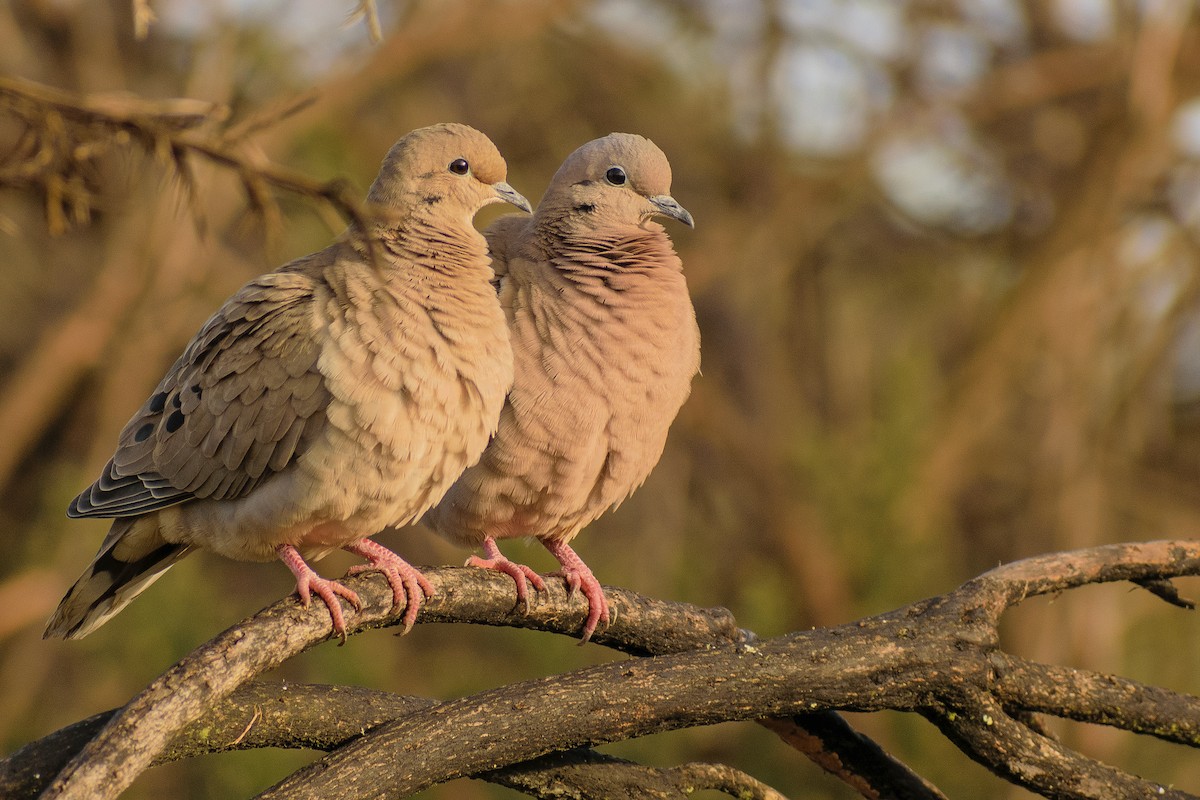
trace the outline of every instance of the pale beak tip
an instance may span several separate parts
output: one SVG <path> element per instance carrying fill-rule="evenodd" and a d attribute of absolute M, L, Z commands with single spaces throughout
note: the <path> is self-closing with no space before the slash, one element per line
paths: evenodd
<path fill-rule="evenodd" d="M 499 182 L 492 186 L 499 198 L 521 209 L 527 213 L 532 213 L 532 207 L 529 201 L 506 182 Z"/>
<path fill-rule="evenodd" d="M 668 195 L 659 195 L 649 198 L 650 203 L 662 214 L 677 220 L 691 228 L 695 227 L 694 220 L 690 212 L 685 209 L 673 198 Z"/>

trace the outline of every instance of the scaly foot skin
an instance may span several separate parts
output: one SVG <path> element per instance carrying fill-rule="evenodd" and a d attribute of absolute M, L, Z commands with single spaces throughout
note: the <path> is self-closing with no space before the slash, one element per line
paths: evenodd
<path fill-rule="evenodd" d="M 393 590 L 393 608 L 405 605 L 403 634 L 410 632 L 424 599 L 435 596 L 435 590 L 422 573 L 392 551 L 368 538 L 343 546 L 346 551 L 365 557 L 371 563 L 351 567 L 347 574 L 354 575 L 367 571 L 379 571 L 384 574 Z"/>
<path fill-rule="evenodd" d="M 336 581 L 324 578 L 310 568 L 294 546 L 284 544 L 276 547 L 276 554 L 296 577 L 296 592 L 303 606 L 307 608 L 310 604 L 311 595 L 316 594 L 325 604 L 330 615 L 333 632 L 339 636 L 343 645 L 346 640 L 346 627 L 340 603 L 337 598 L 342 597 L 353 606 L 356 611 L 361 609 L 361 601 L 356 593 Z"/>
<path fill-rule="evenodd" d="M 550 576 L 562 577 L 567 585 L 570 598 L 580 591 L 589 602 L 589 612 L 584 625 L 581 645 L 589 641 L 601 621 L 607 627 L 611 620 L 609 607 L 601 586 L 590 569 L 574 551 L 564 542 L 548 540 L 541 540 L 543 545 L 561 564 L 562 568 Z"/>
<path fill-rule="evenodd" d="M 528 584 L 532 583 L 536 592 L 545 592 L 545 584 L 542 577 L 530 567 L 510 560 L 501 553 L 493 537 L 486 537 L 482 546 L 486 559 L 473 555 L 465 562 L 465 566 L 494 570 L 508 575 L 513 578 L 516 585 L 517 603 L 527 614 L 530 609 Z"/>

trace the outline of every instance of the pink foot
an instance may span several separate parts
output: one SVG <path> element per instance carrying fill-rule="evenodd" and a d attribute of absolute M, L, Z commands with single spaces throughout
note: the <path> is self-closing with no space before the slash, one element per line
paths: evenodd
<path fill-rule="evenodd" d="M 276 547 L 276 554 L 296 577 L 296 591 L 303 606 L 307 608 L 310 603 L 311 594 L 316 594 L 325 604 L 329 612 L 334 633 L 340 636 L 343 644 L 346 639 L 346 626 L 338 596 L 344 598 L 357 610 L 361 609 L 361 602 L 357 594 L 336 581 L 323 578 L 310 568 L 294 546 L 284 544 Z"/>
<path fill-rule="evenodd" d="M 515 582 L 518 605 L 523 607 L 525 613 L 529 613 L 530 605 L 528 593 L 528 584 L 532 583 L 536 591 L 545 591 L 545 585 L 541 576 L 530 567 L 511 561 L 501 553 L 493 537 L 487 537 L 482 544 L 486 559 L 473 555 L 466 561 L 466 566 L 470 566 L 497 571 L 509 575 Z"/>
<path fill-rule="evenodd" d="M 541 540 L 543 545 L 561 563 L 562 569 L 550 575 L 564 578 L 571 598 L 580 591 L 589 602 L 589 612 L 583 628 L 583 634 L 580 644 L 587 643 L 601 621 L 606 627 L 611 621 L 609 607 L 601 586 L 590 569 L 574 551 L 565 542 L 549 540 Z"/>
<path fill-rule="evenodd" d="M 435 595 L 435 590 L 420 571 L 413 567 L 396 554 L 367 537 L 342 548 L 365 558 L 371 563 L 351 567 L 347 573 L 351 575 L 374 570 L 383 572 L 393 590 L 393 608 L 405 606 L 403 634 L 411 630 L 424 599 Z"/>

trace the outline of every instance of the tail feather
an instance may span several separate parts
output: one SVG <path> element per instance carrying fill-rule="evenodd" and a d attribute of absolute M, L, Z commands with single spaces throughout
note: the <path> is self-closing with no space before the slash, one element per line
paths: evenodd
<path fill-rule="evenodd" d="M 169 568 L 192 549 L 187 545 L 166 542 L 154 531 L 141 530 L 130 536 L 141 517 L 116 520 L 100 551 L 63 599 L 49 621 L 42 637 L 73 639 L 81 638 L 94 630 L 120 611 L 135 597 L 147 588 Z"/>

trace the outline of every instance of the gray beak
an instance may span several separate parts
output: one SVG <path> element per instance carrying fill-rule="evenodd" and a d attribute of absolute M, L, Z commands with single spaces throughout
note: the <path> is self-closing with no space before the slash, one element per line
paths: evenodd
<path fill-rule="evenodd" d="M 506 182 L 497 182 L 491 185 L 499 198 L 523 210 L 527 213 L 532 213 L 532 207 L 528 200 L 514 189 Z"/>
<path fill-rule="evenodd" d="M 694 221 L 692 215 L 685 209 L 673 198 L 668 195 L 653 196 L 648 198 L 650 203 L 664 215 L 675 219 L 690 227 L 694 228 Z"/>

